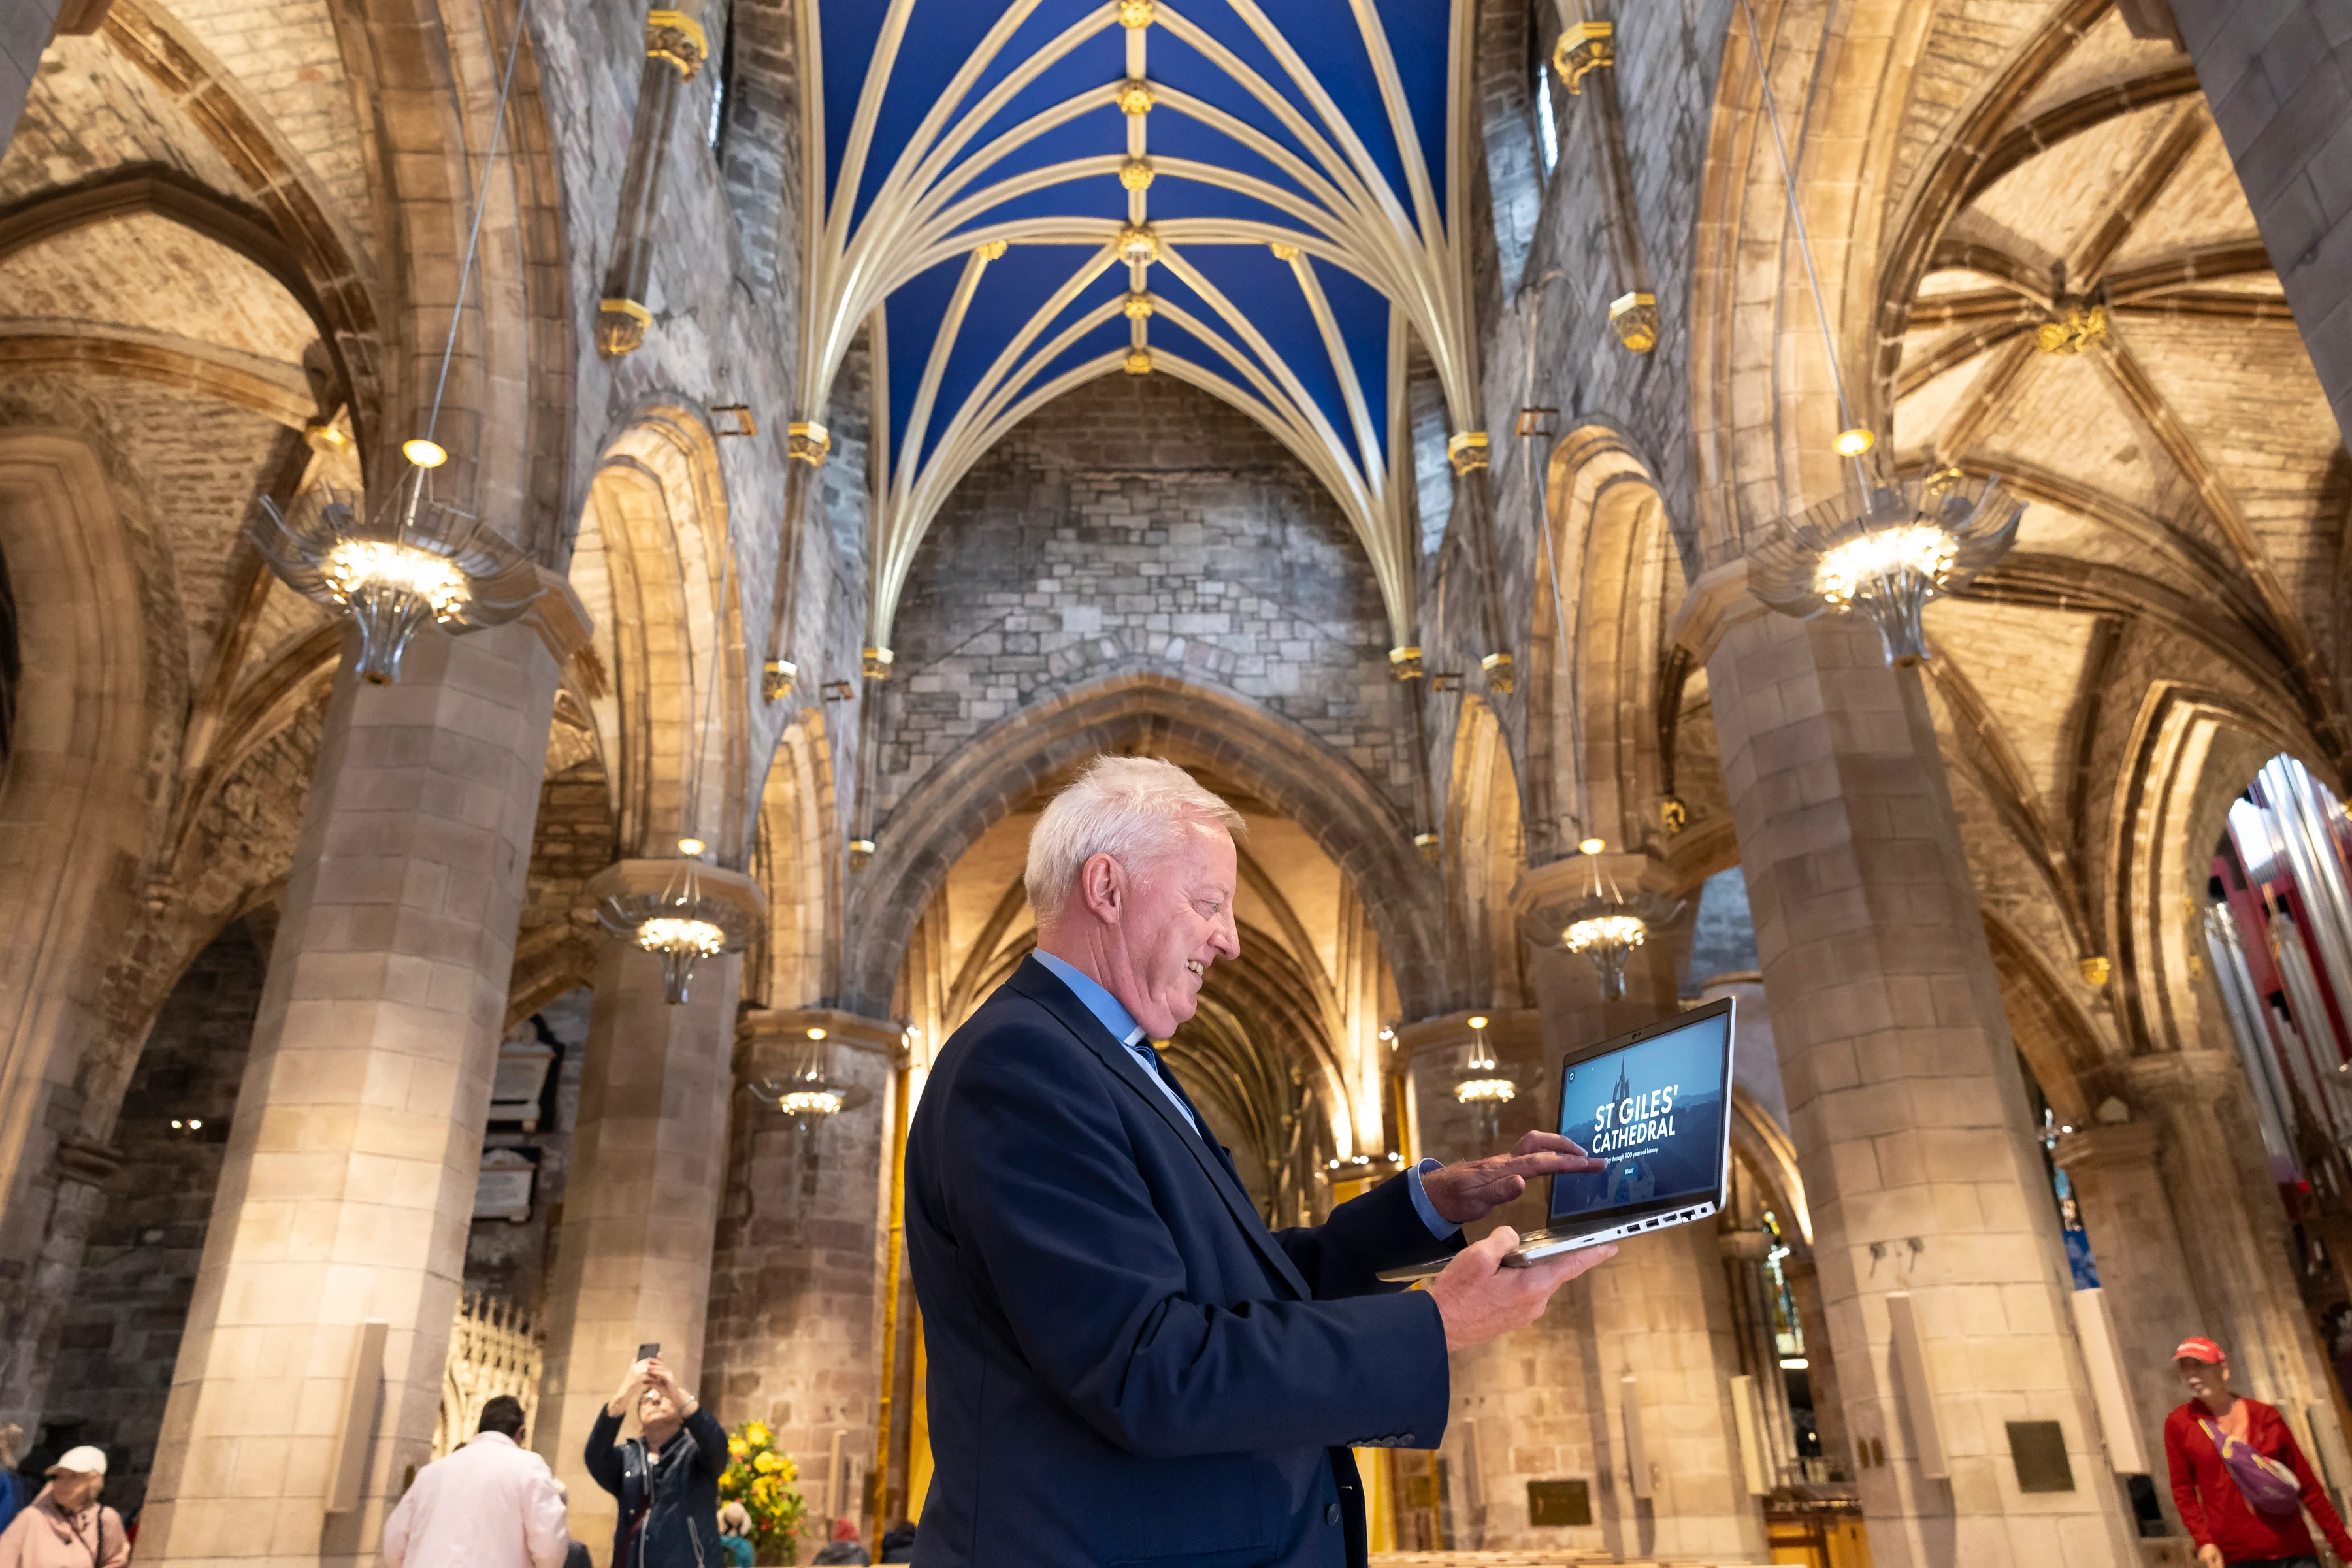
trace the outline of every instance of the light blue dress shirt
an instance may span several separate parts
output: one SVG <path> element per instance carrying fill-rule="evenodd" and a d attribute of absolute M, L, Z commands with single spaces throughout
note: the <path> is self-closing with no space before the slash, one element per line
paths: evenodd
<path fill-rule="evenodd" d="M 1159 1069 L 1156 1055 L 1144 1029 L 1120 1002 L 1097 981 L 1064 960 L 1039 949 L 1033 953 L 1038 962 L 1062 981 L 1117 1040 L 1120 1041 L 1193 1131 L 1201 1131 L 1190 1107 L 1180 1098 Z M 1433 1237 L 1443 1239 L 1460 1228 L 1439 1215 L 1423 1187 L 1423 1173 L 1440 1168 L 1441 1162 L 1426 1157 L 1407 1173 L 1411 1198 L 1416 1212 Z"/>

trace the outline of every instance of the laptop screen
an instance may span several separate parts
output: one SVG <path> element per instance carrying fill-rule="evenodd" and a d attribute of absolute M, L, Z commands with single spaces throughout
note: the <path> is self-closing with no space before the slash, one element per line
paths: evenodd
<path fill-rule="evenodd" d="M 1554 1176 L 1549 1214 L 1552 1228 L 1609 1218 L 1614 1212 L 1715 1198 L 1722 1188 L 1731 1012 L 1727 1001 L 1696 1009 L 1687 1018 L 1645 1039 L 1564 1066 L 1559 1131 L 1610 1163 L 1603 1171 Z"/>

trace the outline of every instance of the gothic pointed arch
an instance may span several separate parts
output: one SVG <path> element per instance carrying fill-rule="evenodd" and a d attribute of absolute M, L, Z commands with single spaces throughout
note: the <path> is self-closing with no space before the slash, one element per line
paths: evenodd
<path fill-rule="evenodd" d="M 1233 780 L 1305 828 L 1354 885 L 1393 969 L 1397 993 L 1408 1016 L 1436 1011 L 1446 983 L 1439 942 L 1444 922 L 1436 879 L 1412 849 L 1411 830 L 1392 803 L 1356 769 L 1300 727 L 1223 692 L 1152 670 L 1118 673 L 1076 687 L 991 726 L 928 773 L 879 826 L 874 859 L 853 876 L 849 897 L 850 947 L 844 977 L 845 1006 L 887 1012 L 897 970 L 921 911 L 951 866 L 991 824 L 1064 768 L 1102 751 L 1162 755 L 1181 765 L 1207 767 Z"/>

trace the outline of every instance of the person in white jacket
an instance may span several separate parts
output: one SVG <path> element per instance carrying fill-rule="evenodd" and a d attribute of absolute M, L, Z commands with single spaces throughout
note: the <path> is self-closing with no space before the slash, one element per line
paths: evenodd
<path fill-rule="evenodd" d="M 520 1401 L 501 1394 L 484 1406 L 477 1435 L 462 1447 L 422 1470 L 384 1524 L 381 1552 L 390 1568 L 563 1568 L 570 1544 L 565 1497 L 542 1458 L 519 1446 L 525 1420 Z"/>

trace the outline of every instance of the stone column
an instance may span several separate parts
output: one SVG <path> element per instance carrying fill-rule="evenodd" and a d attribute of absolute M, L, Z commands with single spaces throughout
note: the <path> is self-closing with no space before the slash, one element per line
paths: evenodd
<path fill-rule="evenodd" d="M 874 1451 L 879 1395 L 881 1214 L 886 1190 L 884 1120 L 892 1068 L 904 1046 L 900 1026 L 829 1008 L 748 1012 L 737 1030 L 735 1078 L 740 1091 L 730 1133 L 728 1174 L 713 1264 L 704 1384 L 723 1421 L 764 1420 L 798 1465 L 813 1522 L 858 1512 L 858 1487 Z M 826 1082 L 851 1090 L 851 1104 L 804 1129 L 750 1091 L 760 1081 L 780 1079 L 807 1056 L 812 1029 L 823 1029 Z"/>
<path fill-rule="evenodd" d="M 2068 1275 L 2041 1159 L 2030 1135 L 2023 1087 L 1919 675 L 1886 667 L 1875 631 L 1857 617 L 1800 622 L 1768 614 L 1730 627 L 1707 664 L 1722 754 L 1800 1164 L 1812 1216 L 1822 1292 L 1850 1432 L 1889 1458 L 1857 1477 L 1877 1566 L 2137 1563 L 2137 1549 L 2104 1458 L 2086 1374 L 2067 1319 Z M 2007 1426 L 2057 1422 L 2072 1474 L 2072 1490 L 2021 1492 Z M 1906 1294 L 1926 1361 L 1926 1397 L 1914 1401 L 1894 1354 L 1892 1297 Z M 1923 1433 L 1939 1435 L 1946 1473 L 1923 1463 Z"/>
<path fill-rule="evenodd" d="M 1591 1336 L 1588 1402 L 1597 1468 L 1595 1485 L 1607 1546 L 1622 1557 L 1700 1558 L 1711 1563 L 1763 1562 L 1767 1556 L 1760 1510 L 1747 1489 L 1730 1390 L 1742 1364 L 1718 1239 L 1723 1222 L 1711 1220 L 1622 1242 L 1619 1256 L 1579 1281 Z M 1549 955 L 1537 970 L 1548 1044 L 1546 1104 L 1556 1097 L 1562 1058 L 1633 1028 L 1672 1017 L 1678 1010 L 1674 933 L 1659 930 L 1628 957 L 1623 997 L 1604 1000 L 1591 962 L 1579 954 Z M 1627 1397 L 1633 1400 L 1648 1474 L 1636 1479 L 1630 1467 Z M 1629 894 L 1650 868 L 1634 860 L 1612 870 Z M 1548 908 L 1538 885 L 1549 866 L 1528 873 L 1520 895 Z"/>
<path fill-rule="evenodd" d="M 2063 1137 L 2054 1151 L 2055 1163 L 2066 1172 L 2090 1242 L 2123 1361 L 2137 1427 L 2151 1464 L 2161 1464 L 2163 1417 L 2183 1398 L 2171 1354 L 2174 1346 L 2209 1320 L 2194 1289 L 2158 1166 L 2161 1142 L 2153 1121 L 2140 1121 L 2085 1127 Z M 2158 1473 L 2156 1489 L 2160 1504 L 2177 1530 L 2168 1486 Z"/>
<path fill-rule="evenodd" d="M 684 1385 L 702 1393 L 703 1341 L 725 1156 L 740 958 L 735 954 L 702 961 L 684 1004 L 667 1003 L 660 961 L 633 944 L 607 938 L 599 954 L 573 1153 L 550 1281 L 546 1367 L 533 1445 L 570 1489 L 572 1531 L 602 1564 L 608 1554 L 616 1503 L 587 1475 L 582 1455 L 594 1420 L 623 1378 L 640 1343 L 654 1342 Z M 631 859 L 609 868 L 589 884 L 591 898 L 665 886 L 676 861 Z M 763 901 L 755 884 L 741 873 L 709 867 L 698 872 L 702 891 L 759 914 Z"/>
<path fill-rule="evenodd" d="M 1591 1525 L 1538 1528 L 1530 1522 L 1528 1483 L 1593 1479 L 1596 1470 L 1587 1415 L 1587 1325 L 1572 1283 L 1534 1326 L 1453 1356 L 1448 1429 L 1444 1440 L 1459 1548 L 1477 1550 L 1600 1548 L 1598 1491 Z M 1451 1161 L 1486 1155 L 1551 1116 L 1541 1020 L 1533 1009 L 1492 1012 L 1486 1036 L 1502 1074 L 1519 1083 L 1520 1097 L 1503 1108 L 1497 1136 L 1491 1143 L 1477 1134 L 1475 1112 L 1456 1103 L 1451 1087 L 1463 1077 L 1470 1035 L 1464 1012 L 1407 1025 L 1398 1031 L 1399 1070 L 1412 1079 L 1419 1137 L 1413 1154 Z M 1537 1190 L 1471 1229 L 1475 1236 L 1502 1222 L 1521 1229 L 1542 1224 L 1543 1194 Z"/>
<path fill-rule="evenodd" d="M 400 685 L 367 686 L 356 678 L 351 640 L 334 688 L 168 1405 L 140 1542 L 141 1561 L 373 1564 L 380 1527 L 409 1469 L 425 1463 L 436 1424 L 560 664 L 533 626 L 518 624 L 459 637 L 420 631 L 406 654 Z M 327 1515 L 328 1472 L 362 1321 L 390 1322 L 358 1510 Z"/>
<path fill-rule="evenodd" d="M 2203 1308 L 2199 1328 L 2184 1328 L 2162 1347 L 2167 1352 L 2189 1332 L 2204 1332 L 2221 1341 L 2231 1357 L 2234 1387 L 2288 1411 L 2303 1432 L 2315 1403 L 2333 1410 L 2327 1373 L 2298 1287 L 2284 1215 L 2262 1152 L 2260 1135 L 2248 1103 L 2242 1062 L 2233 1051 L 2200 1049 L 2161 1053 L 2135 1059 L 2127 1068 L 2128 1093 L 2153 1121 L 2187 1289 L 2179 1293 L 2183 1309 Z M 2095 1231 L 2093 1246 L 2104 1270 L 2104 1242 Z M 2179 1402 L 2176 1392 L 2155 1413 Z"/>
<path fill-rule="evenodd" d="M 2265 5 L 2253 0 L 2170 0 L 2169 5 L 2311 357 L 2347 443 L 2352 443 L 2352 18 L 2340 5 Z M 2157 11 L 2162 0 L 2136 0 L 2123 8 L 2126 16 Z M 2159 28 L 2141 26 L 2141 36 L 2160 36 Z"/>

